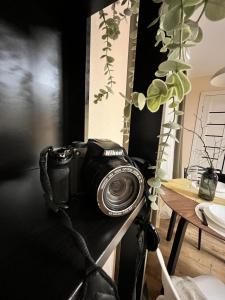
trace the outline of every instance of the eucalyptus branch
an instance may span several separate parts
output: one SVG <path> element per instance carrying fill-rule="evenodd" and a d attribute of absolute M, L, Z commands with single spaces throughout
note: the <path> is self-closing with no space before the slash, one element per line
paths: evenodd
<path fill-rule="evenodd" d="M 113 94 L 113 90 L 112 88 L 115 83 L 114 78 L 112 75 L 113 69 L 112 70 L 113 64 L 115 60 L 112 56 L 109 55 L 109 53 L 112 49 L 112 45 L 110 41 L 108 40 L 113 40 L 117 39 L 120 33 L 119 28 L 120 18 L 114 8 L 113 11 L 113 18 L 110 18 L 106 19 L 107 14 L 102 10 L 99 12 L 100 18 L 102 21 L 99 26 L 103 31 L 104 29 L 104 35 L 103 33 L 102 38 L 106 44 L 106 46 L 101 50 L 103 50 L 103 54 L 100 58 L 105 60 L 104 75 L 108 75 L 107 83 L 104 88 L 101 88 L 98 93 L 94 95 L 95 100 L 93 102 L 97 104 L 98 102 L 103 100 L 103 98 L 108 99 L 110 93 Z"/>

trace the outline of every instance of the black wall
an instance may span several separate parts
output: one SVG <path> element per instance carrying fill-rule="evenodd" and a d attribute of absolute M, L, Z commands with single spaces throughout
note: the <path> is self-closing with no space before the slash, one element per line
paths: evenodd
<path fill-rule="evenodd" d="M 107 0 L 80 1 L 76 3 L 37 0 L 31 1 L 23 0 L 21 1 L 8 1 L 1 5 L 0 14 L 0 146 L 0 173 L 2 178 L 7 177 L 26 169 L 32 169 L 38 167 L 38 157 L 41 149 L 50 144 L 57 145 L 68 144 L 75 140 L 83 140 L 84 132 L 85 76 L 87 17 L 115 1 Z"/>
<path fill-rule="evenodd" d="M 134 85 L 134 90 L 145 94 L 150 83 L 154 78 L 154 74 L 163 58 L 163 54 L 159 52 L 159 48 L 154 48 L 157 27 L 147 28 L 151 21 L 157 17 L 159 5 L 153 3 L 152 1 L 140 0 L 140 9 L 138 29 L 137 44 L 135 68 Z M 152 113 L 146 108 L 142 111 L 134 107 L 132 109 L 131 124 L 129 148 L 129 155 L 144 158 L 148 160 L 154 165 L 157 156 L 158 140 L 157 136 L 160 131 L 162 112 L 162 108 L 156 113 Z"/>

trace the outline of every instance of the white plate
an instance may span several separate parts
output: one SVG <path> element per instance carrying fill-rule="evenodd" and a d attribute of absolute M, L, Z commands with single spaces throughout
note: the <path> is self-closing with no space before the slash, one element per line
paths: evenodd
<path fill-rule="evenodd" d="M 216 189 L 216 192 L 219 193 L 225 193 L 225 184 L 221 182 L 218 182 Z"/>
<path fill-rule="evenodd" d="M 225 227 L 225 206 L 217 204 L 213 204 L 208 207 L 208 208 L 211 214 L 214 218 L 214 220 L 212 221 L 216 220 L 220 223 Z"/>
<path fill-rule="evenodd" d="M 208 224 L 209 229 L 210 228 L 224 237 L 225 237 L 225 228 L 224 228 L 220 226 L 214 222 L 206 215 L 207 220 Z M 204 212 L 205 210 L 205 208 L 209 207 L 214 204 L 205 203 L 202 203 L 198 204 L 195 208 L 195 212 L 199 219 L 202 221 L 202 217 L 200 211 L 199 213 L 199 208 L 204 208 Z"/>
<path fill-rule="evenodd" d="M 205 213 L 208 218 L 209 218 L 214 222 L 221 227 L 225 229 L 225 224 L 219 220 L 213 215 L 215 214 L 212 214 L 210 209 L 208 208 L 210 207 L 205 207 L 204 210 Z"/>

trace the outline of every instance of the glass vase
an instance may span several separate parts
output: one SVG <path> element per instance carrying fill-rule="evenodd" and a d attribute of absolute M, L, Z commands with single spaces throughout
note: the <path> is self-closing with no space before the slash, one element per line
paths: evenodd
<path fill-rule="evenodd" d="M 206 168 L 206 170 L 202 175 L 199 187 L 199 191 L 198 196 L 203 199 L 208 201 L 212 201 L 214 199 L 215 195 L 215 193 L 218 181 L 218 176 L 214 169 L 212 168 Z"/>

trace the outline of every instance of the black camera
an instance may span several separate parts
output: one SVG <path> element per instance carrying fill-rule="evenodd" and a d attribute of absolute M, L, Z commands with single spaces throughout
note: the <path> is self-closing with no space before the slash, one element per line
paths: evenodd
<path fill-rule="evenodd" d="M 87 143 L 81 142 L 73 142 L 71 146 L 58 148 L 48 147 L 41 152 L 40 159 L 40 163 L 41 181 L 51 207 L 55 210 L 61 207 L 66 207 L 68 200 L 79 197 L 79 195 L 86 195 L 92 199 L 95 198 L 100 209 L 105 214 L 111 216 L 119 216 L 127 214 L 135 208 L 142 198 L 144 190 L 144 179 L 142 174 L 132 161 L 127 155 L 125 150 L 117 144 L 109 140 L 89 139 Z"/>

